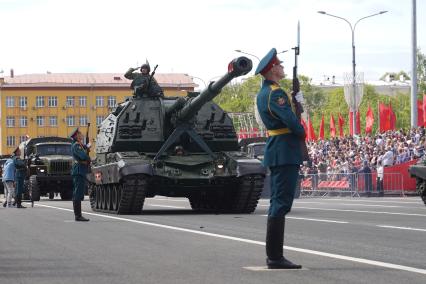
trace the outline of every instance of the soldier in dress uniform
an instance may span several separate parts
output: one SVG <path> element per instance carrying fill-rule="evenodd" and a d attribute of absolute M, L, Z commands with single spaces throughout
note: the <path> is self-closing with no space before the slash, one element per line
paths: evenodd
<path fill-rule="evenodd" d="M 81 210 L 81 201 L 84 200 L 84 194 L 86 186 L 86 175 L 88 171 L 90 164 L 89 147 L 83 143 L 83 136 L 77 127 L 71 134 L 70 136 L 73 140 L 71 147 L 71 149 L 74 161 L 71 174 L 73 178 L 73 205 L 75 217 L 75 221 L 89 221 L 89 219 L 83 217 Z"/>
<path fill-rule="evenodd" d="M 24 189 L 24 182 L 27 172 L 27 168 L 25 162 L 25 161 L 20 158 L 21 152 L 19 148 L 20 147 L 17 147 L 14 152 L 14 156 L 16 171 L 15 175 L 16 195 L 16 200 L 17 208 L 27 208 L 22 205 L 22 196 Z"/>
<path fill-rule="evenodd" d="M 271 193 L 270 206 L 268 214 L 266 240 L 266 251 L 267 257 L 266 262 L 269 269 L 300 269 L 301 265 L 295 264 L 283 257 L 283 251 L 285 224 L 285 215 L 290 212 L 293 202 L 299 173 L 299 169 L 302 162 L 302 156 L 300 144 L 300 140 L 305 138 L 305 134 L 303 126 L 297 118 L 295 112 L 295 107 L 292 102 L 291 96 L 286 93 L 279 85 L 279 80 L 284 79 L 284 71 L 280 61 L 277 56 L 277 51 L 273 47 L 260 62 L 255 72 L 256 75 L 261 74 L 264 78 L 261 89 L 257 95 L 256 103 L 259 114 L 269 134 L 265 148 L 264 161 L 264 166 L 269 167 L 271 174 Z M 299 93 L 295 97 L 298 102 L 303 102 L 303 94 Z"/>
<path fill-rule="evenodd" d="M 135 96 L 138 96 L 145 92 L 150 96 L 164 96 L 162 89 L 157 82 L 154 77 L 150 78 L 150 66 L 148 62 L 140 66 L 140 73 L 133 73 L 139 68 L 130 68 L 124 75 L 124 77 L 130 80 L 133 80 L 130 87 L 133 91 Z"/>

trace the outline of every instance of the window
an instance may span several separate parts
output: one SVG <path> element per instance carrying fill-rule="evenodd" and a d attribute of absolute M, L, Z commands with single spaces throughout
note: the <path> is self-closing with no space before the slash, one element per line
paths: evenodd
<path fill-rule="evenodd" d="M 82 107 L 86 107 L 87 105 L 87 97 L 85 96 L 80 96 L 79 99 L 79 106 Z"/>
<path fill-rule="evenodd" d="M 19 102 L 19 106 L 22 108 L 26 108 L 28 104 L 27 97 L 20 97 Z"/>
<path fill-rule="evenodd" d="M 96 96 L 96 107 L 103 107 L 104 103 L 104 97 L 100 96 Z"/>
<path fill-rule="evenodd" d="M 36 96 L 36 107 L 44 107 L 44 97 L 42 96 Z"/>
<path fill-rule="evenodd" d="M 75 103 L 74 105 L 74 97 L 72 96 L 67 96 L 66 101 L 66 106 L 69 107 L 74 107 Z"/>
<path fill-rule="evenodd" d="M 57 101 L 58 103 L 57 96 L 49 96 L 48 99 L 48 106 L 51 107 L 57 107 Z"/>
<path fill-rule="evenodd" d="M 49 118 L 49 122 L 50 126 L 55 126 L 59 125 L 57 123 L 57 116 L 50 116 Z"/>
<path fill-rule="evenodd" d="M 88 117 L 86 116 L 80 116 L 80 126 L 87 126 L 88 122 Z"/>
<path fill-rule="evenodd" d="M 73 116 L 67 116 L 66 121 L 67 121 L 67 125 L 70 126 L 75 126 L 75 117 Z"/>
<path fill-rule="evenodd" d="M 44 121 L 44 117 L 42 116 L 37 116 L 36 118 L 37 126 L 40 126 L 41 127 L 45 125 Z"/>
<path fill-rule="evenodd" d="M 97 126 L 101 125 L 102 122 L 104 118 L 102 117 L 104 116 L 96 116 L 96 124 Z"/>
<path fill-rule="evenodd" d="M 24 136 L 20 136 L 19 139 L 19 143 L 25 142 L 28 138 L 28 136 L 26 135 L 22 135 Z"/>
<path fill-rule="evenodd" d="M 6 127 L 14 127 L 15 125 L 15 118 L 12 116 L 6 116 Z"/>
<path fill-rule="evenodd" d="M 15 145 L 15 136 L 7 136 L 6 143 L 7 141 L 7 146 L 10 147 L 16 146 Z"/>
<path fill-rule="evenodd" d="M 116 106 L 116 97 L 114 96 L 109 96 L 108 99 L 108 107 L 109 107 L 111 108 Z"/>
<path fill-rule="evenodd" d="M 11 107 L 15 107 L 15 98 L 10 96 L 6 96 L 6 107 L 11 108 Z"/>
<path fill-rule="evenodd" d="M 26 116 L 21 116 L 20 119 L 20 127 L 27 127 L 28 125 L 28 121 Z"/>

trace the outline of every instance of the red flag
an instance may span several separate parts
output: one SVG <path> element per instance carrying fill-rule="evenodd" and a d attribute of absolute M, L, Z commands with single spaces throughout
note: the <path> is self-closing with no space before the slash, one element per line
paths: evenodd
<path fill-rule="evenodd" d="M 417 122 L 417 126 L 422 126 L 424 125 L 424 121 L 423 116 L 424 116 L 423 109 L 423 104 L 422 100 L 418 100 L 417 103 L 417 115 L 418 113 Z"/>
<path fill-rule="evenodd" d="M 308 139 L 308 129 L 306 123 L 302 117 L 301 119 L 301 123 L 304 129 L 306 135 L 305 140 L 306 142 Z"/>
<path fill-rule="evenodd" d="M 308 141 L 316 141 L 316 137 L 312 123 L 312 122 L 309 117 L 308 120 Z"/>
<path fill-rule="evenodd" d="M 390 128 L 391 130 L 395 130 L 396 128 L 396 117 L 395 113 L 394 113 L 390 102 L 389 105 L 389 114 Z"/>
<path fill-rule="evenodd" d="M 344 137 L 343 127 L 345 122 L 344 123 L 344 118 L 342 117 L 340 113 L 339 113 L 338 117 L 339 131 L 339 137 L 342 138 Z"/>
<path fill-rule="evenodd" d="M 359 134 L 361 130 L 360 119 L 360 115 L 359 111 L 357 111 L 356 116 L 356 134 Z M 349 117 L 350 135 L 353 135 L 353 114 L 350 110 Z"/>
<path fill-rule="evenodd" d="M 369 106 L 366 115 L 366 120 L 365 133 L 367 134 L 369 133 L 371 135 L 374 122 L 374 116 L 373 112 L 371 108 L 371 106 Z"/>
<path fill-rule="evenodd" d="M 389 107 L 382 103 L 379 103 L 379 115 L 380 121 L 379 130 L 380 132 L 384 132 L 391 129 L 390 116 L 390 111 Z"/>
<path fill-rule="evenodd" d="M 361 132 L 360 114 L 360 113 L 358 110 L 356 113 L 356 126 L 357 126 L 356 130 L 356 134 L 360 134 Z"/>
<path fill-rule="evenodd" d="M 324 115 L 322 115 L 322 117 L 320 125 L 319 135 L 319 139 L 324 140 Z"/>
<path fill-rule="evenodd" d="M 335 121 L 333 115 L 331 115 L 330 120 L 330 137 L 334 138 L 336 135 L 336 130 Z"/>
<path fill-rule="evenodd" d="M 426 94 L 424 94 L 423 97 L 423 109 L 422 107 L 423 113 L 423 119 L 424 125 L 422 126 L 426 126 Z M 418 126 L 420 126 L 419 124 Z"/>

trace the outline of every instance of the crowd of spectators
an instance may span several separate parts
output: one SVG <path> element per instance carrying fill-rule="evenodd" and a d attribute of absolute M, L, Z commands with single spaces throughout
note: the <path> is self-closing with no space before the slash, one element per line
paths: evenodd
<path fill-rule="evenodd" d="M 408 130 L 396 130 L 374 135 L 358 136 L 346 136 L 342 138 L 332 138 L 328 140 L 322 140 L 308 143 L 308 147 L 310 158 L 310 162 L 304 164 L 301 169 L 304 174 L 315 173 L 326 175 L 351 173 L 358 172 L 366 167 L 374 171 L 381 167 L 385 167 L 403 163 L 411 160 L 420 158 L 424 155 L 426 143 L 425 138 L 425 130 L 422 126 Z"/>

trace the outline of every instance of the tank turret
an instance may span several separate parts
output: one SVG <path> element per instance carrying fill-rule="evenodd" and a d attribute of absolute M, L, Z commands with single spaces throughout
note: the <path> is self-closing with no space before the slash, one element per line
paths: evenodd
<path fill-rule="evenodd" d="M 174 98 L 142 94 L 131 98 L 117 107 L 102 123 L 99 128 L 96 143 L 96 158 L 92 164 L 92 171 L 88 176 L 91 205 L 93 210 L 120 213 L 137 213 L 141 212 L 145 198 L 157 195 L 184 197 L 188 198 L 194 210 L 222 212 L 247 213 L 254 211 L 262 190 L 265 170 L 257 159 L 252 159 L 239 149 L 237 136 L 230 116 L 211 100 L 233 79 L 251 71 L 252 61 L 244 56 L 235 59 L 229 64 L 227 73 L 218 80 L 210 83 L 208 87 L 197 95 Z"/>

